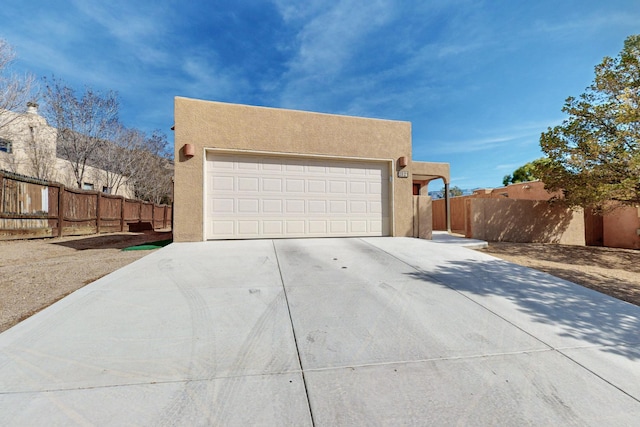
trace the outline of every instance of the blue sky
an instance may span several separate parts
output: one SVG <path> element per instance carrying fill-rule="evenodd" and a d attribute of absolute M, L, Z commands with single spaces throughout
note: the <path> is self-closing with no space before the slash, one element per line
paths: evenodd
<path fill-rule="evenodd" d="M 412 122 L 414 160 L 451 163 L 452 184 L 464 188 L 500 186 L 504 175 L 540 156 L 538 141 L 541 132 L 563 120 L 561 109 L 566 96 L 581 94 L 593 79 L 593 68 L 605 56 L 617 56 L 627 35 L 640 33 L 640 0 L 491 0 L 443 0 L 421 1 L 399 0 L 336 1 L 250 0 L 224 1 L 124 0 L 98 1 L 84 0 L 3 0 L 0 10 L 0 38 L 6 39 L 17 51 L 16 69 L 40 76 L 57 76 L 80 91 L 85 84 L 100 90 L 117 90 L 121 100 L 121 119 L 126 125 L 148 131 L 161 128 L 172 142 L 173 98 L 178 96 L 237 103 L 398 120 Z M 430 190 L 440 190 L 440 180 Z"/>

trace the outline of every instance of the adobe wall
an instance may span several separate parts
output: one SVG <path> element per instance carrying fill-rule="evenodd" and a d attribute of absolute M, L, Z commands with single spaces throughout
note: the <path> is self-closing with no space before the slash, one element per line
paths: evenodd
<path fill-rule="evenodd" d="M 544 182 L 534 181 L 525 183 L 513 184 L 506 187 L 476 190 L 473 195 L 451 199 L 451 208 L 452 230 L 461 229 L 460 224 L 466 221 L 465 215 L 469 215 L 468 210 L 456 200 L 461 199 L 471 200 L 475 216 L 467 223 L 472 229 L 467 236 L 493 241 L 534 242 L 558 243 L 576 245 L 589 245 L 635 249 L 640 249 L 640 209 L 632 207 L 619 208 L 602 217 L 590 213 L 578 214 L 584 210 L 575 210 L 549 205 L 545 202 L 555 195 L 560 195 L 560 192 L 550 193 L 544 189 Z M 433 200 L 433 230 L 446 230 L 444 199 Z M 541 201 L 537 204 L 512 203 L 512 202 Z M 488 219 L 492 222 L 484 226 L 481 221 Z M 493 200 L 497 203 L 484 203 L 480 200 Z M 503 206 L 506 210 L 500 211 Z"/>
<path fill-rule="evenodd" d="M 615 210 L 603 217 L 603 230 L 604 228 L 603 238 L 604 246 L 611 247 L 634 249 L 640 249 L 640 235 L 637 234 L 640 232 L 640 207 L 623 207 Z"/>
<path fill-rule="evenodd" d="M 414 220 L 413 237 L 425 239 L 432 239 L 432 201 L 431 197 L 419 195 L 420 196 L 413 196 L 414 206 Z"/>
<path fill-rule="evenodd" d="M 507 198 L 525 200 L 548 200 L 554 196 L 560 196 L 561 192 L 550 193 L 544 189 L 544 183 L 540 181 L 532 181 L 530 182 L 526 182 L 508 185 L 509 186 L 490 189 L 485 189 L 475 190 L 472 197 L 479 198 Z"/>
<path fill-rule="evenodd" d="M 525 242 L 555 243 L 585 246 L 584 223 L 583 209 L 571 209 L 550 205 L 544 201 L 482 198 L 471 198 L 470 203 L 470 237 L 490 241 Z"/>

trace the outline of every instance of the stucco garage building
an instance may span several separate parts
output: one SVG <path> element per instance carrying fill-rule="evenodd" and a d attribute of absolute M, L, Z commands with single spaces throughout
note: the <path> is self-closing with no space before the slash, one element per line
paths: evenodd
<path fill-rule="evenodd" d="M 174 241 L 198 241 L 216 239 L 370 236 L 411 236 L 430 237 L 431 223 L 430 199 L 425 195 L 413 195 L 426 192 L 426 184 L 431 180 L 440 178 L 449 185 L 449 164 L 411 162 L 411 124 L 406 122 L 361 118 L 205 101 L 176 97 L 175 102 L 175 138 Z"/>

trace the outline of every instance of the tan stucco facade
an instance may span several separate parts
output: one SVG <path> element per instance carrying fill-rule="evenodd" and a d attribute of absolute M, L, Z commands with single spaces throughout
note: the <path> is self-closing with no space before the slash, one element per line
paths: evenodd
<path fill-rule="evenodd" d="M 206 153 L 210 151 L 291 156 L 302 156 L 314 158 L 343 159 L 386 162 L 389 166 L 390 184 L 391 222 L 390 233 L 394 236 L 413 236 L 414 216 L 412 189 L 412 169 L 417 163 L 411 163 L 411 124 L 407 122 L 362 118 L 206 101 L 175 97 L 175 142 L 174 241 L 204 241 L 204 186 L 206 162 Z M 185 156 L 185 147 L 188 143 L 193 150 L 194 156 Z"/>

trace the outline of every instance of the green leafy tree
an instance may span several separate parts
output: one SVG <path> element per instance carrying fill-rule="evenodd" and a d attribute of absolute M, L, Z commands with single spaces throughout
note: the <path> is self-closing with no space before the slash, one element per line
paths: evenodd
<path fill-rule="evenodd" d="M 534 181 L 539 179 L 539 169 L 548 159 L 542 158 L 526 163 L 525 165 L 521 166 L 514 171 L 512 175 L 506 175 L 503 179 L 503 185 L 506 186 L 510 184 L 520 183 L 523 182 Z"/>
<path fill-rule="evenodd" d="M 457 186 L 455 186 L 449 188 L 449 196 L 452 197 L 462 196 L 464 193 L 464 191 Z M 441 190 L 441 192 L 444 196 L 445 191 L 444 186 Z"/>
<path fill-rule="evenodd" d="M 616 58 L 605 57 L 601 63 L 595 67 L 595 80 L 579 98 L 568 97 L 562 110 L 570 116 L 560 125 L 549 129 L 541 135 L 540 143 L 542 150 L 548 158 L 547 162 L 537 169 L 538 176 L 549 191 L 562 190 L 567 203 L 572 206 L 592 207 L 601 210 L 612 200 L 627 205 L 640 204 L 640 35 L 632 35 L 625 40 L 623 49 Z"/>

